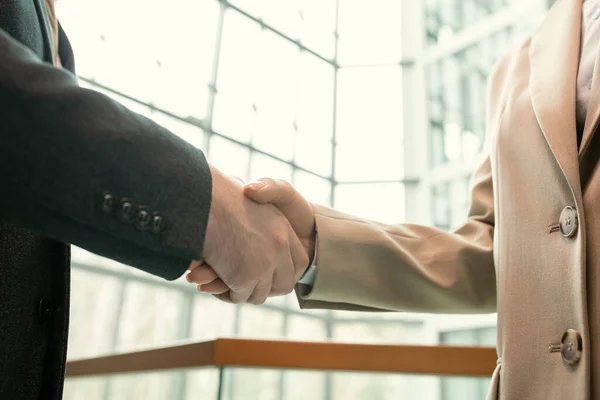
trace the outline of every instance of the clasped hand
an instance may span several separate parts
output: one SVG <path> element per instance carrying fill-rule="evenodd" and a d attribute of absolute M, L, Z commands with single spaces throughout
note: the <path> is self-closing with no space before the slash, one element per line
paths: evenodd
<path fill-rule="evenodd" d="M 287 182 L 269 179 L 263 179 L 245 186 L 239 181 L 224 174 L 216 168 L 210 167 L 213 179 L 212 199 L 203 253 L 203 260 L 191 262 L 187 280 L 197 285 L 199 291 L 210 293 L 225 302 L 263 304 L 268 297 L 289 294 L 310 263 L 314 252 L 315 226 L 312 206 Z"/>

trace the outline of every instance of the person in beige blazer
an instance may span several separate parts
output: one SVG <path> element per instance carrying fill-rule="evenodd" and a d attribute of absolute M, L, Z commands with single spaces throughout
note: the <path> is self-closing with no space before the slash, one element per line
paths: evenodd
<path fill-rule="evenodd" d="M 578 147 L 576 111 L 578 70 L 582 33 L 582 0 L 558 0 L 537 32 L 518 47 L 500 59 L 491 75 L 487 106 L 487 148 L 485 156 L 472 178 L 472 195 L 467 221 L 453 233 L 418 225 L 388 225 L 365 220 L 308 202 L 285 182 L 265 179 L 246 186 L 246 194 L 257 201 L 274 203 L 287 217 L 310 255 L 318 245 L 312 281 L 296 288 L 301 307 L 354 310 L 380 310 L 443 313 L 498 313 L 497 365 L 488 398 L 505 400 L 600 399 L 600 173 L 596 167 L 600 151 L 600 134 L 596 133 L 600 112 L 600 77 L 593 77 L 586 118 L 580 123 L 581 143 Z M 207 265 L 191 272 L 188 280 L 199 283 L 199 289 L 217 295 L 227 289 Z"/>

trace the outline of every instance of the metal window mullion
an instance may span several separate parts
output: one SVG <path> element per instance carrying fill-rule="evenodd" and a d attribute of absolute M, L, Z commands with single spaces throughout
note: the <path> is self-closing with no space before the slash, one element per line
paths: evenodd
<path fill-rule="evenodd" d="M 126 288 L 130 280 L 129 278 L 125 277 L 121 277 L 121 287 L 118 294 L 117 309 L 115 313 L 115 317 L 114 328 L 113 333 L 111 339 L 111 350 L 113 354 L 117 352 L 117 344 L 118 340 L 121 315 L 122 314 Z M 104 386 L 104 400 L 111 400 L 112 383 L 112 379 L 115 379 L 111 376 L 107 376 Z"/>
<path fill-rule="evenodd" d="M 194 294 L 186 291 L 183 295 L 182 302 L 182 306 L 179 311 L 180 311 L 179 339 L 188 339 L 191 335 L 191 321 L 193 317 Z M 171 383 L 172 387 L 173 399 L 185 400 L 186 396 L 187 380 L 187 370 L 180 371 L 176 371 L 174 378 Z"/>
<path fill-rule="evenodd" d="M 334 33 L 335 39 L 333 67 L 334 65 L 333 96 L 333 116 L 331 148 L 331 177 L 330 200 L 330 206 L 335 207 L 335 191 L 337 186 L 336 171 L 337 134 L 338 90 L 338 76 L 340 68 L 338 61 L 339 49 L 339 22 L 340 0 L 335 0 L 335 29 Z M 325 374 L 324 391 L 324 400 L 331 400 L 333 395 L 333 375 L 329 372 Z M 326 314 L 326 336 L 329 340 L 333 338 L 333 324 L 334 322 L 333 313 L 330 309 Z"/>
<path fill-rule="evenodd" d="M 298 40 L 293 39 L 287 35 L 275 28 L 267 24 L 261 19 L 255 17 L 231 3 L 227 0 L 216 0 L 249 19 L 261 25 L 262 28 L 271 32 L 284 39 L 285 40 L 294 44 L 303 50 L 306 51 L 314 56 L 327 63 L 334 65 L 336 60 L 330 60 L 305 46 Z"/>
<path fill-rule="evenodd" d="M 182 117 L 170 112 L 122 93 L 116 90 L 103 85 L 91 79 L 83 77 L 78 77 L 82 80 L 94 86 L 124 98 L 142 106 L 146 107 L 152 112 L 156 112 L 167 115 L 171 118 L 179 121 L 202 129 L 205 133 L 205 153 L 208 154 L 207 147 L 209 140 L 209 136 L 216 136 L 224 139 L 239 146 L 247 149 L 252 153 L 258 153 L 280 162 L 291 166 L 294 171 L 298 170 L 313 176 L 327 181 L 332 182 L 333 178 L 321 174 L 301 166 L 292 161 L 286 160 L 276 155 L 259 149 L 250 144 L 242 142 L 227 135 L 213 130 L 210 125 L 212 125 L 212 121 L 200 120 L 193 117 Z"/>
<path fill-rule="evenodd" d="M 204 144 L 204 152 L 208 158 L 210 152 L 210 140 L 213 134 L 213 120 L 215 99 L 217 90 L 217 84 L 219 64 L 223 37 L 224 16 L 226 10 L 226 6 L 224 3 L 220 3 L 220 7 L 218 19 L 218 23 L 215 47 L 214 46 L 213 62 L 211 80 L 209 84 L 209 95 L 206 113 L 205 124 L 208 129 L 205 129 Z"/>

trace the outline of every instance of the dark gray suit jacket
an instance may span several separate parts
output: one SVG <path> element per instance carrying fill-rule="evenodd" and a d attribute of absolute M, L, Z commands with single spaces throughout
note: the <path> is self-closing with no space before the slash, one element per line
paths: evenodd
<path fill-rule="evenodd" d="M 211 198 L 211 175 L 205 158 L 201 152 L 153 122 L 128 110 L 102 94 L 79 88 L 74 74 L 54 67 L 50 31 L 43 0 L 0 0 L 0 399 L 60 399 L 62 394 L 66 350 L 69 304 L 69 244 L 74 244 L 94 252 L 168 279 L 175 279 L 184 273 L 191 260 L 201 258 Z M 62 29 L 59 52 L 64 66 L 73 71 L 73 54 Z"/>

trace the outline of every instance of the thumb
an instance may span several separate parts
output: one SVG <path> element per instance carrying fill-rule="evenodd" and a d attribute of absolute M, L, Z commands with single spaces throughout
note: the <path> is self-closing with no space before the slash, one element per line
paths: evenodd
<path fill-rule="evenodd" d="M 244 194 L 249 198 L 259 203 L 264 204 L 268 203 L 272 204 L 285 214 L 287 209 L 293 205 L 298 198 L 298 194 L 290 183 L 280 180 L 276 180 L 269 178 L 263 178 L 244 186 Z"/>
<path fill-rule="evenodd" d="M 299 237 L 313 239 L 315 228 L 314 214 L 312 206 L 290 183 L 282 180 L 276 180 L 269 178 L 264 178 L 244 186 L 244 194 L 249 198 L 261 204 L 271 204 L 277 208 L 288 220 L 294 230 Z"/>

